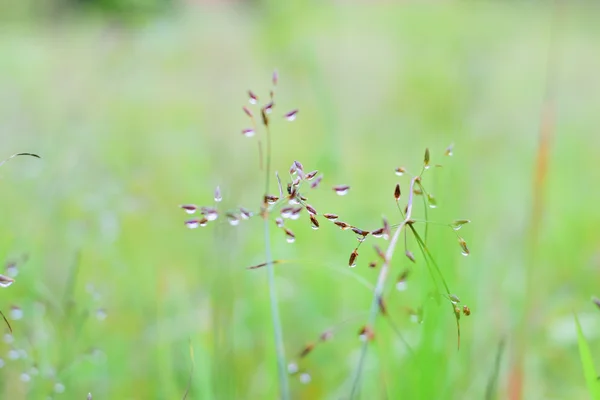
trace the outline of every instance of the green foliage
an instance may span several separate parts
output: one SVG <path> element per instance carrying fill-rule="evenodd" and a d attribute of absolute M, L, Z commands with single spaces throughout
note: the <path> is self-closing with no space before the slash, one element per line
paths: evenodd
<path fill-rule="evenodd" d="M 579 350 L 586 383 L 590 394 L 590 398 L 595 400 L 600 399 L 600 382 L 594 366 L 594 362 L 589 345 L 584 335 L 578 319 L 576 315 L 574 315 L 575 324 L 576 326 Z"/>
<path fill-rule="evenodd" d="M 256 143 L 239 134 L 247 122 L 241 109 L 250 88 L 264 96 L 272 67 L 279 69 L 278 110 L 301 109 L 296 122 L 273 129 L 273 170 L 286 171 L 294 158 L 325 174 L 324 186 L 310 200 L 319 213 L 333 211 L 352 224 L 372 230 L 380 226 L 382 216 L 398 216 L 391 189 L 400 181 L 404 197 L 408 186 L 393 173 L 396 167 L 419 165 L 428 146 L 432 164 L 442 163 L 427 186 L 438 202 L 427 218 L 444 223 L 462 217 L 474 222 L 461 230 L 472 254 L 465 259 L 454 235 L 448 228 L 430 225 L 429 247 L 452 290 L 473 312 L 461 320 L 461 351 L 456 350 L 456 324 L 445 299 L 441 305 L 425 294 L 434 289 L 417 243 L 412 243 L 416 260 L 404 292 L 391 292 L 386 308 L 414 352 L 408 351 L 384 318 L 375 320 L 375 341 L 366 358 L 361 390 L 365 398 L 482 399 L 491 376 L 499 371 L 494 394 L 506 398 L 506 361 L 497 369 L 495 350 L 501 337 L 513 344 L 511 335 L 523 303 L 523 256 L 527 242 L 524 226 L 530 211 L 531 179 L 547 55 L 549 17 L 544 8 L 486 3 L 476 7 L 384 6 L 380 8 L 315 8 L 266 15 L 238 6 L 167 17 L 130 29 L 86 19 L 53 25 L 4 25 L 0 48 L 0 147 L 5 156 L 24 150 L 42 155 L 42 160 L 15 158 L 0 169 L 0 258 L 18 263 L 17 282 L 1 291 L 0 303 L 15 331 L 0 342 L 0 398 L 45 399 L 64 384 L 64 398 L 108 398 L 121 399 L 182 398 L 191 375 L 190 345 L 195 353 L 188 399 L 277 398 L 277 374 L 270 322 L 266 270 L 245 268 L 265 261 L 260 222 L 189 231 L 182 223 L 181 202 L 208 203 L 218 183 L 226 206 L 251 205 L 264 193 Z M 600 27 L 593 12 L 571 9 L 560 37 L 557 134 L 550 162 L 547 205 L 540 241 L 540 270 L 528 345 L 526 398 L 581 398 L 585 397 L 571 309 L 581 309 L 580 294 L 598 292 L 597 169 L 599 91 L 594 89 L 600 62 L 597 46 Z M 295 374 L 289 381 L 294 398 L 341 398 L 347 396 L 360 348 L 358 333 L 366 319 L 378 270 L 367 267 L 371 248 L 361 248 L 356 269 L 347 268 L 348 256 L 357 243 L 354 235 L 327 224 L 314 233 L 305 214 L 294 231 L 298 240 L 290 245 L 273 225 L 273 254 L 290 262 L 275 265 L 286 351 L 290 360 L 328 328 L 336 327 L 332 340 L 317 347 L 301 365 L 313 378 L 303 385 Z M 393 279 L 412 263 L 400 255 L 392 265 Z M 352 191 L 341 199 L 329 190 L 333 184 L 350 184 Z M 592 322 L 587 337 L 595 348 L 599 326 Z M 422 308 L 423 324 L 413 322 L 408 311 Z M 454 141 L 454 157 L 443 157 L 444 149 Z M 23 310 L 22 318 L 11 312 L 12 305 Z"/>

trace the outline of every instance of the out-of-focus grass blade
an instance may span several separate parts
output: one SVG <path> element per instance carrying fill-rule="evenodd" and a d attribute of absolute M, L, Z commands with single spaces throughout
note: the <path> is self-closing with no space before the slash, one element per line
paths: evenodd
<path fill-rule="evenodd" d="M 31 153 L 16 153 L 18 154 L 14 154 L 6 159 L 2 161 L 0 161 L 0 166 L 12 159 L 19 156 L 29 156 L 37 158 L 41 158 L 39 155 Z"/>
<path fill-rule="evenodd" d="M 587 386 L 592 400 L 600 400 L 600 382 L 596 373 L 590 349 L 587 341 L 583 333 L 578 319 L 576 315 L 574 316 L 577 332 L 579 351 Z"/>

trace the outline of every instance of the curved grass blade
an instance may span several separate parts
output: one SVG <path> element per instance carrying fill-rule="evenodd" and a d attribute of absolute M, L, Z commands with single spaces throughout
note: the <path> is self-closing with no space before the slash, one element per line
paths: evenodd
<path fill-rule="evenodd" d="M 574 318 L 577 332 L 578 343 L 581 361 L 586 382 L 591 399 L 596 400 L 600 400 L 600 381 L 598 381 L 598 376 L 595 369 L 589 345 L 582 331 L 577 315 L 574 314 Z"/>
<path fill-rule="evenodd" d="M 37 158 L 42 158 L 38 155 L 33 153 L 17 153 L 12 155 L 6 159 L 0 162 L 0 167 L 7 162 L 12 159 L 19 156 L 29 156 Z"/>

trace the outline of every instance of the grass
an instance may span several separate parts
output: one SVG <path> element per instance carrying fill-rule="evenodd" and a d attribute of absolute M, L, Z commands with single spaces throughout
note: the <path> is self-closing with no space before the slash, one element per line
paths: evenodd
<path fill-rule="evenodd" d="M 13 286 L 2 290 L 2 307 L 14 328 L 13 343 L 0 343 L 1 398 L 45 398 L 62 383 L 65 398 L 142 398 L 183 398 L 190 376 L 190 345 L 195 355 L 188 398 L 276 398 L 279 392 L 265 272 L 244 269 L 265 261 L 261 221 L 210 230 L 185 230 L 177 205 L 185 201 L 210 203 L 215 185 L 220 185 L 226 207 L 250 204 L 263 196 L 256 144 L 239 133 L 247 124 L 241 111 L 247 88 L 259 91 L 274 66 L 280 71 L 278 110 L 300 109 L 297 121 L 273 132 L 272 170 L 286 171 L 294 158 L 324 173 L 328 184 L 349 184 L 353 189 L 342 199 L 326 189 L 314 194 L 310 203 L 321 212 L 334 212 L 358 226 L 377 227 L 383 215 L 395 215 L 396 205 L 389 200 L 397 178 L 393 169 L 422 163 L 422 149 L 429 146 L 433 162 L 444 161 L 428 187 L 440 206 L 429 213 L 429 219 L 444 222 L 464 217 L 473 221 L 464 234 L 472 254 L 464 259 L 449 228 L 429 226 L 429 245 L 450 287 L 472 310 L 471 317 L 461 319 L 461 349 L 457 353 L 454 317 L 445 306 L 426 300 L 431 278 L 421 261 L 407 280 L 408 290 L 389 300 L 386 307 L 414 352 L 410 353 L 384 318 L 375 320 L 376 338 L 367 355 L 361 379 L 362 398 L 482 398 L 494 376 L 497 399 L 507 394 L 507 359 L 497 364 L 498 343 L 506 338 L 506 354 L 513 343 L 523 301 L 528 219 L 551 14 L 544 6 L 482 5 L 322 8 L 309 12 L 281 10 L 263 14 L 236 8 L 213 8 L 179 17 L 166 17 L 132 29 L 90 20 L 53 25 L 7 24 L 0 44 L 0 148 L 4 156 L 25 151 L 42 155 L 41 161 L 18 157 L 0 168 L 0 257 L 17 262 L 19 273 Z M 597 9 L 571 8 L 564 22 L 561 54 L 557 55 L 556 122 L 538 250 L 534 331 L 527 333 L 524 398 L 584 398 L 588 393 L 582 378 L 572 311 L 577 309 L 595 360 L 600 321 L 588 298 L 598 291 L 597 172 L 598 51 Z M 302 365 L 313 379 L 302 385 L 297 374 L 289 380 L 293 398 L 336 398 L 348 397 L 361 346 L 356 333 L 366 323 L 373 292 L 344 270 L 356 240 L 328 223 L 314 233 L 307 223 L 294 229 L 297 241 L 289 245 L 278 229 L 271 233 L 274 256 L 292 261 L 275 265 L 285 349 L 290 358 L 328 329 L 335 328 L 334 338 L 318 345 Z M 354 273 L 374 285 L 378 277 L 361 251 Z M 64 300 L 72 279 L 75 311 L 67 320 Z M 424 324 L 413 324 L 404 307 L 424 309 Z M 398 274 L 410 261 L 397 256 L 390 267 Z M 453 141 L 455 156 L 444 160 L 443 151 Z M 11 306 L 22 309 L 22 319 L 11 319 Z M 77 275 L 71 265 L 79 253 Z"/>

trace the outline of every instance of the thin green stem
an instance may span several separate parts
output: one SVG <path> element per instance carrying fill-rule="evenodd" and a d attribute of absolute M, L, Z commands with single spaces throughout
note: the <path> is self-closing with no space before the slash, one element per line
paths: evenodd
<path fill-rule="evenodd" d="M 271 253 L 269 214 L 268 208 L 265 207 L 263 218 L 264 224 L 265 258 L 268 278 L 269 294 L 271 316 L 274 334 L 276 355 L 277 361 L 280 396 L 281 400 L 286 400 L 290 399 L 289 390 L 288 376 L 286 371 L 285 350 L 283 340 L 283 334 L 279 311 L 272 252 Z M 265 195 L 267 195 L 269 190 L 271 167 L 271 140 L 270 129 L 266 123 L 266 146 Z"/>
<path fill-rule="evenodd" d="M 410 219 L 412 214 L 413 192 L 415 182 L 418 178 L 414 177 L 411 181 L 409 197 L 406 216 L 404 221 L 396 228 L 391 239 L 385 255 L 385 260 L 380 270 L 369 313 L 368 323 L 368 327 L 373 329 L 376 317 L 380 309 L 380 300 L 383 294 L 387 277 L 389 273 L 389 269 L 394 252 L 401 233 L 403 229 Z M 354 376 L 350 396 L 350 400 L 354 399 L 358 395 L 360 388 L 360 381 L 368 347 L 368 338 L 362 345 L 358 363 Z"/>

